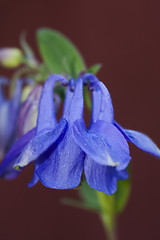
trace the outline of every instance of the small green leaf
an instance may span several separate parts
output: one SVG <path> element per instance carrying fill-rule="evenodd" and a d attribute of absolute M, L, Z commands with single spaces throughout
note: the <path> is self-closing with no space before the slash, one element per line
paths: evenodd
<path fill-rule="evenodd" d="M 91 73 L 95 75 L 98 73 L 102 66 L 103 65 L 99 63 L 97 64 L 96 64 L 90 67 L 87 71 L 89 73 Z"/>
<path fill-rule="evenodd" d="M 61 198 L 61 203 L 69 206 L 76 207 L 81 209 L 93 211 L 97 211 L 97 208 L 94 208 L 94 206 L 88 202 L 86 202 L 75 200 L 68 198 L 63 198 L 62 200 Z"/>
<path fill-rule="evenodd" d="M 78 50 L 76 48 L 67 38 L 60 33 L 47 28 L 43 28 L 38 30 L 37 35 L 37 39 L 40 52 L 43 59 L 46 64 L 51 72 L 51 73 L 55 73 L 60 74 L 64 72 L 70 76 L 75 78 L 78 76 L 79 72 L 85 70 L 85 66 L 84 61 Z"/>
<path fill-rule="evenodd" d="M 101 208 L 96 194 L 96 190 L 92 189 L 87 183 L 88 182 L 84 181 L 81 186 L 80 191 L 79 189 L 80 195 L 82 198 L 85 205 L 90 207 L 91 208 L 95 210 L 96 209 L 98 211 L 100 211 Z"/>
<path fill-rule="evenodd" d="M 121 212 L 123 211 L 128 201 L 130 194 L 130 179 L 126 179 L 128 180 L 125 180 L 121 181 L 123 180 L 118 181 L 117 192 L 113 195 L 115 195 L 115 204 L 116 212 L 120 213 Z"/>

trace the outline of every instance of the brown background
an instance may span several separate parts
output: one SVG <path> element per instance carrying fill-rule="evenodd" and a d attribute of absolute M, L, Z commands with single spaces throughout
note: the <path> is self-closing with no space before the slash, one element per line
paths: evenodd
<path fill-rule="evenodd" d="M 159 14 L 160 10 L 159 1 L 151 0 L 121 1 L 117 0 L 107 1 L 78 1 L 74 0 L 62 1 L 44 1 L 0 0 L 0 47 L 7 46 L 18 46 L 20 32 L 24 29 L 28 31 L 28 40 L 36 50 L 35 30 L 41 26 L 52 27 L 64 33 L 75 43 L 82 53 L 88 66 L 97 62 L 103 63 L 103 67 L 99 75 L 100 79 L 106 84 L 111 93 L 115 111 L 115 117 L 122 125 L 132 129 L 136 129 L 146 133 L 160 146 L 159 133 L 160 114 L 159 105 L 160 69 L 160 18 Z M 105 237 L 101 223 L 95 214 L 61 205 L 58 200 L 64 196 L 77 196 L 76 191 L 55 191 L 47 189 L 40 184 L 31 189 L 26 188 L 32 174 L 32 168 L 28 168 L 17 180 L 10 182 L 0 181 L 0 240 L 16 239 L 20 240 L 37 239 L 42 240 L 63 239 L 78 240 L 99 239 L 104 240 Z M 159 225 L 160 221 L 160 161 L 131 146 L 133 176 L 132 177 L 132 191 L 130 201 L 124 212 L 118 219 L 118 226 L 119 240 L 152 239 L 160 239 Z M 4 71 L 0 69 L 2 75 Z"/>

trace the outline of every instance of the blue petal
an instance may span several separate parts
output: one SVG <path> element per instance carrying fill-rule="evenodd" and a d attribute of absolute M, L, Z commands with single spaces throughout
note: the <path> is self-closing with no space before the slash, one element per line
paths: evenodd
<path fill-rule="evenodd" d="M 116 170 L 121 170 L 126 168 L 130 160 L 129 152 L 129 148 L 127 142 L 122 134 L 111 124 L 104 121 L 98 121 L 92 125 L 88 132 L 85 129 L 85 123 L 80 120 L 76 120 L 73 126 L 73 132 L 74 138 L 76 142 L 82 149 L 82 150 L 98 163 L 104 165 L 112 166 L 116 166 Z"/>
<path fill-rule="evenodd" d="M 4 77 L 0 77 L 0 107 L 3 103 L 4 100 L 5 102 L 5 98 L 4 98 L 2 86 L 4 85 L 8 85 L 9 84 L 8 79 Z"/>
<path fill-rule="evenodd" d="M 97 190 L 105 193 L 109 195 L 113 194 L 117 189 L 117 178 L 113 173 L 113 167 L 104 166 L 99 164 L 92 159 L 88 156 L 85 159 L 84 168 L 85 176 L 88 183 L 91 187 Z"/>
<path fill-rule="evenodd" d="M 108 90 L 104 84 L 100 81 L 92 74 L 86 74 L 83 76 L 83 80 L 87 79 L 93 84 L 94 88 L 92 99 L 92 104 L 93 102 L 92 109 L 92 120 L 94 123 L 97 119 L 107 121 L 105 122 L 113 123 L 114 121 L 114 114 L 112 102 L 110 94 Z"/>
<path fill-rule="evenodd" d="M 1 150 L 0 151 L 2 152 L 6 152 L 13 142 L 13 141 L 15 138 L 17 123 L 19 110 L 20 108 L 20 101 L 21 95 L 22 83 L 19 79 L 16 83 L 16 86 L 14 94 L 11 100 L 4 100 L 2 104 L 1 102 L 0 109 L 0 137 L 1 147 L 0 145 Z"/>
<path fill-rule="evenodd" d="M 98 79 L 94 74 L 90 73 L 87 73 L 83 75 L 83 80 L 85 83 L 85 80 L 89 80 L 90 83 L 95 83 L 99 81 Z"/>
<path fill-rule="evenodd" d="M 35 170 L 36 172 L 36 168 L 35 168 L 32 179 L 31 180 L 28 185 L 29 188 L 34 186 L 34 185 L 38 183 L 39 179 L 39 178 L 36 173 Z"/>
<path fill-rule="evenodd" d="M 56 115 L 60 107 L 61 101 L 61 99 L 58 94 L 54 94 L 54 101 L 55 111 Z"/>
<path fill-rule="evenodd" d="M 127 140 L 131 142 L 137 146 L 140 149 L 157 157 L 160 158 L 160 150 L 152 140 L 146 135 L 140 132 L 132 130 L 125 129 L 121 127 L 118 123 L 115 122 L 115 126 L 123 133 Z"/>
<path fill-rule="evenodd" d="M 54 144 L 55 146 L 56 144 L 56 142 L 61 140 L 63 137 L 67 128 L 67 121 L 63 118 L 60 119 L 59 123 L 55 129 L 51 131 L 44 131 L 40 134 L 36 135 L 29 143 L 25 148 L 22 153 L 19 157 L 15 165 L 16 166 L 18 166 L 23 167 L 27 165 L 31 162 L 35 160 L 49 148 Z"/>
<path fill-rule="evenodd" d="M 36 171 L 40 165 L 45 159 L 44 156 L 41 156 L 36 160 L 35 165 L 33 176 L 31 180 L 28 185 L 28 187 L 32 187 L 39 181 L 39 177 L 37 175 Z"/>
<path fill-rule="evenodd" d="M 13 176 L 15 175 L 11 173 L 18 173 L 13 167 L 15 163 L 17 160 L 17 158 L 24 148 L 29 142 L 33 137 L 35 134 L 35 129 L 33 129 L 27 133 L 21 137 L 21 138 L 17 140 L 6 155 L 0 166 L 0 177 L 9 178 L 11 178 L 12 174 Z"/>
<path fill-rule="evenodd" d="M 74 93 L 72 99 L 70 103 L 70 108 L 68 110 L 68 115 L 66 119 L 67 119 L 72 125 L 74 121 L 78 119 L 82 119 L 83 117 L 83 108 L 84 104 L 83 97 L 83 79 L 79 78 L 77 80 L 76 87 L 74 91 Z"/>
<path fill-rule="evenodd" d="M 71 102 L 73 96 L 73 92 L 71 91 L 70 90 L 70 86 L 68 86 L 66 93 L 64 104 L 63 111 L 63 117 L 68 120 L 70 116 L 70 112 Z"/>
<path fill-rule="evenodd" d="M 63 139 L 58 145 L 47 160 L 44 161 L 37 170 L 36 172 L 40 180 L 46 187 L 58 189 L 68 189 L 77 187 L 80 183 L 83 170 L 84 153 L 83 152 L 80 148 L 75 142 L 72 136 L 72 130 L 70 126 L 69 126 L 67 130 Z"/>
<path fill-rule="evenodd" d="M 129 175 L 127 170 L 126 169 L 119 171 L 116 170 L 116 167 L 114 170 L 114 174 L 117 178 L 117 179 L 121 180 L 125 180 L 128 179 Z"/>
<path fill-rule="evenodd" d="M 96 90 L 92 92 L 92 111 L 91 124 L 97 121 L 99 117 L 101 106 L 101 94 L 100 90 Z"/>
<path fill-rule="evenodd" d="M 52 130 L 56 127 L 57 123 L 55 110 L 54 105 L 53 96 L 53 92 L 54 86 L 57 81 L 60 81 L 65 84 L 68 83 L 67 79 L 64 77 L 56 74 L 49 76 L 45 83 L 43 88 L 39 106 L 38 116 L 37 125 L 37 134 L 45 129 Z"/>
<path fill-rule="evenodd" d="M 109 123 L 113 123 L 114 121 L 114 114 L 112 102 L 110 94 L 108 90 L 103 83 L 99 81 L 97 84 L 99 86 L 101 93 L 101 104 L 100 113 L 98 118 L 99 120 L 103 120 Z M 95 100 L 95 105 L 96 103 L 96 98 Z M 94 104 L 93 107 L 94 109 Z"/>

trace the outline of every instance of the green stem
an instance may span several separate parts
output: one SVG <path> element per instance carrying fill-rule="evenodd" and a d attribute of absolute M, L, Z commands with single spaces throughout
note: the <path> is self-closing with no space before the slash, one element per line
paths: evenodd
<path fill-rule="evenodd" d="M 110 227 L 108 223 L 108 218 L 105 213 L 103 214 L 100 215 L 100 216 L 104 226 L 105 231 L 107 238 L 107 240 L 117 240 L 116 233 L 115 223 L 114 222 L 114 226 Z"/>
<path fill-rule="evenodd" d="M 116 235 L 116 222 L 115 205 L 114 196 L 110 196 L 98 191 L 96 191 L 96 192 L 101 208 L 100 216 L 104 226 L 106 234 L 108 240 L 117 240 Z"/>
<path fill-rule="evenodd" d="M 29 67 L 25 66 L 16 71 L 11 80 L 10 95 L 11 97 L 14 91 L 17 79 L 18 79 L 23 75 L 29 73 L 30 73 L 30 71 Z"/>
<path fill-rule="evenodd" d="M 18 79 L 24 75 L 29 74 L 35 74 L 39 73 L 39 70 L 37 66 L 37 68 L 35 67 L 31 68 L 30 66 L 24 66 L 22 67 L 16 71 L 11 80 L 10 95 L 11 97 L 14 91 L 17 79 Z"/>

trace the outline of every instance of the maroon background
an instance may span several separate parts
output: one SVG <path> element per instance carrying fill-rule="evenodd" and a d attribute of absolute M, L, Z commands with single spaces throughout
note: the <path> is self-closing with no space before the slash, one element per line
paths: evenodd
<path fill-rule="evenodd" d="M 52 27 L 64 33 L 75 43 L 82 53 L 88 66 L 98 62 L 103 63 L 103 67 L 99 75 L 100 79 L 106 84 L 110 91 L 115 109 L 115 117 L 123 126 L 145 132 L 160 146 L 159 131 L 160 113 L 159 108 L 160 66 L 160 36 L 159 32 L 160 22 L 160 10 L 159 1 L 149 0 L 120 1 L 116 0 L 110 1 L 106 0 L 102 1 L 48 1 L 38 0 L 40 1 L 0 0 L 0 47 L 7 46 L 18 46 L 20 32 L 24 29 L 28 31 L 28 39 L 35 49 L 36 48 L 35 35 L 35 30 L 41 26 Z M 64 239 L 76 240 L 81 239 L 105 239 L 103 228 L 95 214 L 61 205 L 58 200 L 64 196 L 77 196 L 76 191 L 60 191 L 47 189 L 40 184 L 31 189 L 26 188 L 33 169 L 28 168 L 17 180 L 10 182 L 0 180 L 0 239 L 4 240 L 15 239 L 20 240 L 37 239 L 41 240 Z M 133 176 L 132 181 L 132 191 L 129 204 L 119 218 L 118 225 L 119 240 L 152 239 L 160 239 L 159 223 L 160 219 L 160 161 L 131 146 Z M 5 72 L 0 68 L 1 74 Z"/>

